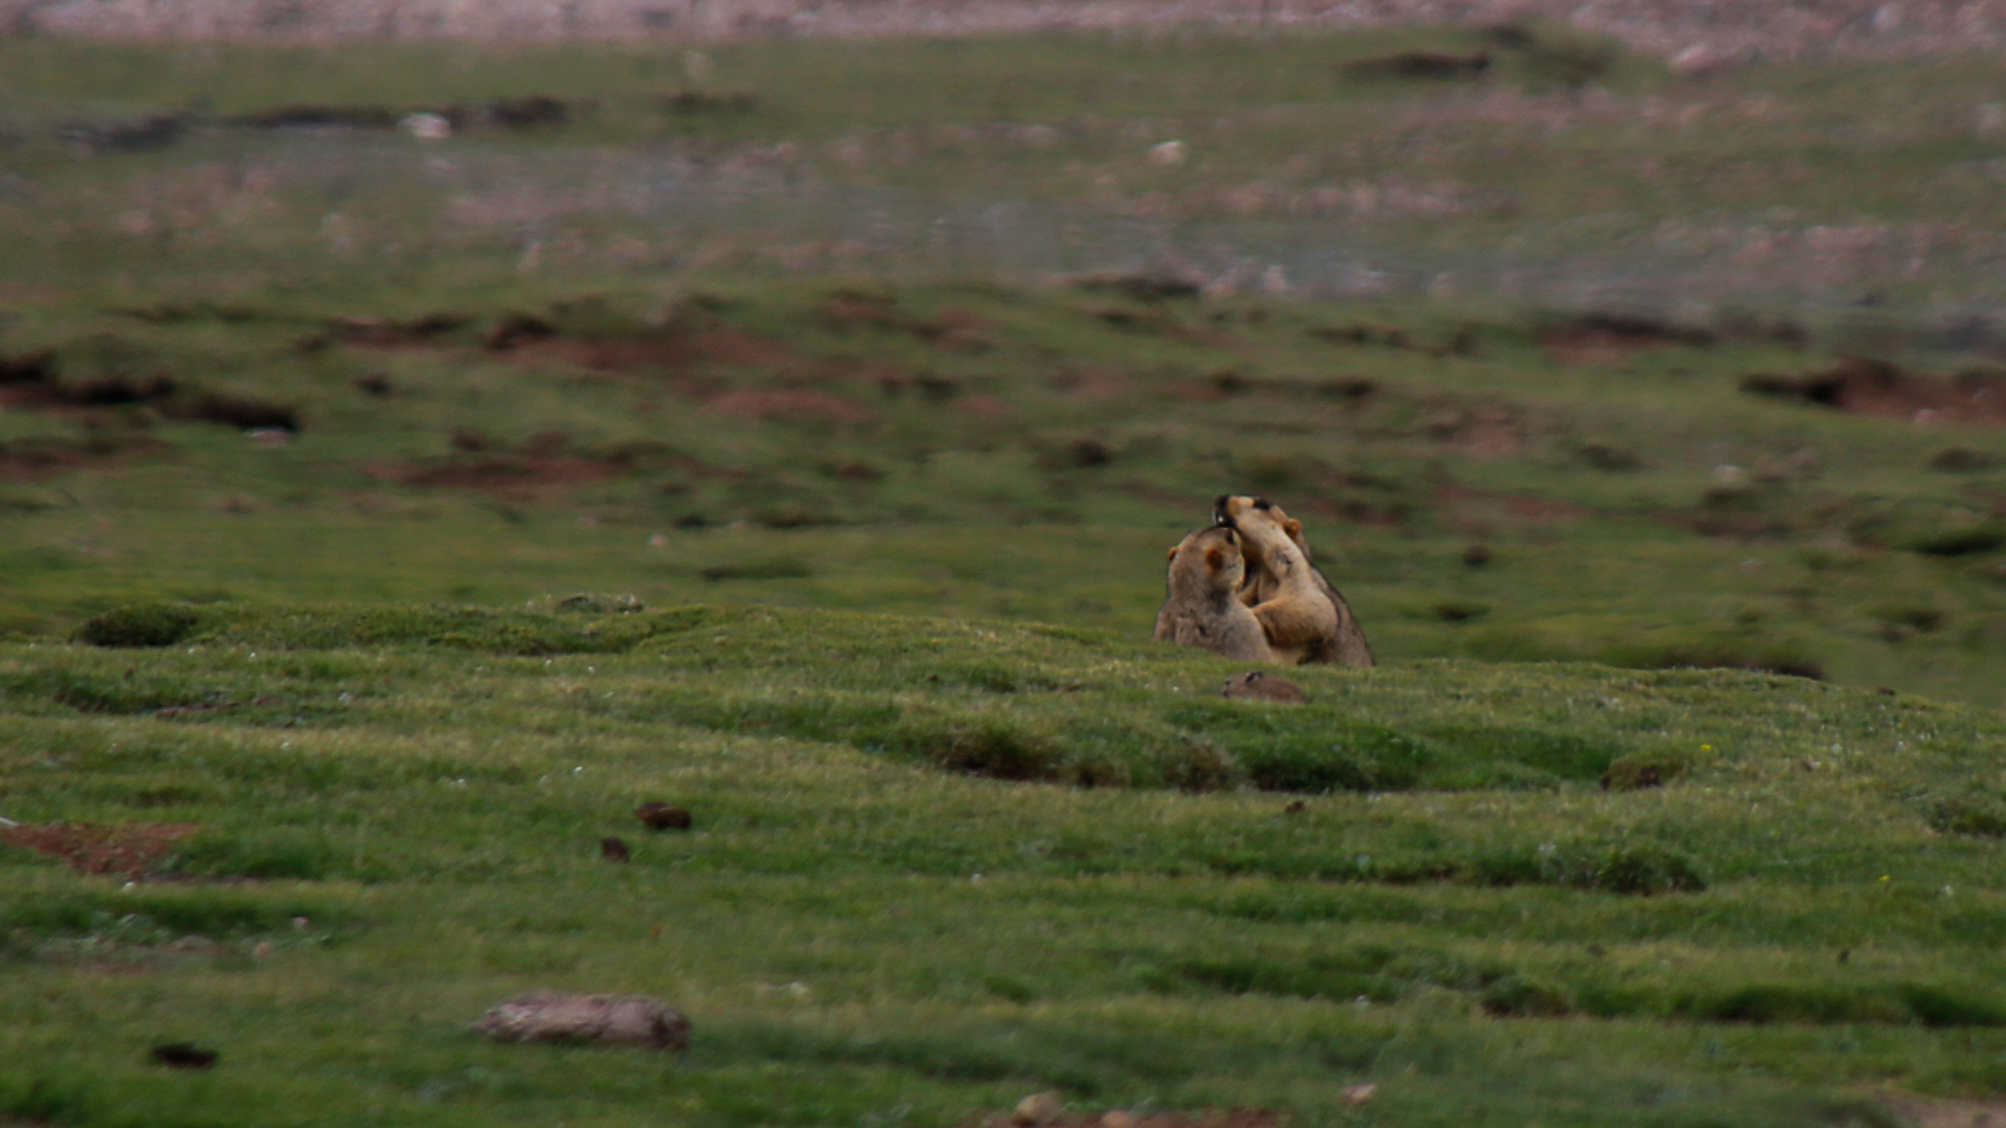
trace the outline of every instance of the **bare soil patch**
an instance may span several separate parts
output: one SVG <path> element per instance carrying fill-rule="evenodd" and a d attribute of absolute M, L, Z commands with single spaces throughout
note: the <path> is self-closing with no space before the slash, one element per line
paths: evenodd
<path fill-rule="evenodd" d="M 51 437 L 32 436 L 0 444 L 0 480 L 43 481 L 84 467 L 110 465 L 137 458 L 166 456 L 174 452 L 172 444 L 142 433 L 132 432 L 104 432 L 79 440 Z"/>
<path fill-rule="evenodd" d="M 1923 1097 L 1904 1094 L 1887 1094 L 1882 1097 L 1883 1104 L 1905 1123 L 1918 1128 L 2006 1128 L 2006 1100 L 1961 1100 Z"/>
<path fill-rule="evenodd" d="M 651 469 L 673 469 L 700 480 L 741 479 L 743 472 L 710 464 L 657 442 L 644 440 L 584 451 L 571 449 L 571 436 L 559 430 L 534 433 L 511 449 L 478 432 L 464 431 L 453 435 L 454 454 L 406 461 L 380 460 L 362 464 L 362 472 L 380 481 L 413 487 L 485 491 L 514 501 L 534 501 L 546 494 Z"/>
<path fill-rule="evenodd" d="M 869 409 L 837 395 L 814 390 L 784 389 L 765 390 L 742 389 L 712 397 L 705 409 L 719 413 L 759 419 L 787 419 L 857 425 L 873 422 L 877 415 Z"/>
<path fill-rule="evenodd" d="M 1919 423 L 1940 422 L 2006 427 L 2006 370 L 1971 370 L 1950 376 L 1910 371 L 1884 360 L 1851 358 L 1828 369 L 1789 373 L 1756 373 L 1742 377 L 1741 389 L 1751 394 L 1797 401 L 1853 413 L 1908 419 Z"/>
<path fill-rule="evenodd" d="M 1280 1111 L 1260 1109 L 1230 1108 L 1226 1109 L 1205 1109 L 1187 1112 L 1167 1111 L 1132 1112 L 1117 1110 L 1101 1114 L 1059 1114 L 1053 1117 L 1029 1117 L 1023 1111 L 993 1114 L 969 1123 L 963 1128 L 1026 1128 L 1032 1124 L 1040 1128 L 1277 1128 L 1286 1121 Z"/>
<path fill-rule="evenodd" d="M 151 408 L 162 417 L 183 421 L 214 422 L 247 430 L 273 429 L 297 432 L 302 428 L 297 411 L 290 406 L 240 395 L 203 391 L 161 371 L 62 379 L 62 353 L 56 349 L 15 357 L 0 357 L 0 406 L 31 410 L 89 412 L 95 409 L 135 406 Z"/>
<path fill-rule="evenodd" d="M 563 489 L 603 481 L 620 473 L 622 469 L 608 460 L 563 455 L 541 456 L 507 452 L 488 455 L 460 455 L 409 462 L 379 461 L 363 465 L 363 472 L 380 480 L 408 486 L 481 490 L 526 499 L 552 489 Z"/>
<path fill-rule="evenodd" d="M 140 877 L 151 864 L 168 853 L 176 841 L 190 836 L 202 829 L 195 823 L 125 823 L 113 824 L 55 823 L 31 824 L 0 828 L 0 842 L 60 859 L 82 874 Z"/>
<path fill-rule="evenodd" d="M 779 372 L 797 371 L 804 363 L 800 355 L 782 340 L 731 327 L 697 327 L 677 322 L 625 332 L 581 331 L 566 328 L 561 314 L 543 315 L 516 312 L 501 316 L 480 337 L 481 347 L 524 364 L 580 368 L 603 373 L 646 375 L 680 375 L 706 363 L 729 367 L 763 368 Z M 408 319 L 342 318 L 332 320 L 327 330 L 302 339 L 299 347 L 311 352 L 335 344 L 377 349 L 448 348 L 464 345 L 462 332 L 475 320 L 467 315 L 440 312 Z"/>
<path fill-rule="evenodd" d="M 1648 349 L 1672 347 L 1701 348 L 1712 346 L 1719 339 L 1711 329 L 1679 325 L 1653 318 L 1609 313 L 1589 313 L 1547 326 L 1540 332 L 1540 341 L 1549 356 L 1557 362 L 1586 365 L 1617 365 L 1628 363 L 1638 353 Z"/>
<path fill-rule="evenodd" d="M 1436 499 L 1457 526 L 1472 534 L 1482 533 L 1501 520 L 1506 523 L 1559 524 L 1582 520 L 1592 513 L 1583 507 L 1530 494 L 1484 489 L 1463 484 L 1441 484 L 1435 490 Z M 1487 550 L 1482 560 L 1472 564 L 1479 567 L 1490 560 Z"/>

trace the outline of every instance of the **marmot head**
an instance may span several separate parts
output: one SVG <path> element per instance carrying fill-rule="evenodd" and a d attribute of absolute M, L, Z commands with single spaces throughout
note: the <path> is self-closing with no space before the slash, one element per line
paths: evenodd
<path fill-rule="evenodd" d="M 1240 586 L 1245 572 L 1242 538 L 1236 529 L 1222 525 L 1215 525 L 1192 532 L 1168 552 L 1170 586 L 1173 591 L 1232 592 Z"/>
<path fill-rule="evenodd" d="M 1302 537 L 1302 524 L 1289 516 L 1279 507 L 1262 497 L 1222 495 L 1215 501 L 1214 518 L 1219 526 L 1234 529 L 1242 534 L 1244 550 L 1250 566 L 1257 566 L 1266 559 L 1271 550 L 1292 542 L 1307 560 L 1307 549 Z"/>

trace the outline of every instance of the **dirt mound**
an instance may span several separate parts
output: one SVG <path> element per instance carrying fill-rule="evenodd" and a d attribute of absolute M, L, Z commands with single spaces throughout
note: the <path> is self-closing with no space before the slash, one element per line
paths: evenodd
<path fill-rule="evenodd" d="M 0 359 L 0 406 L 49 411 L 134 406 L 150 407 L 166 418 L 185 421 L 214 422 L 246 430 L 275 429 L 297 432 L 302 428 L 297 411 L 289 406 L 240 395 L 205 392 L 164 373 L 98 375 L 71 379 L 60 378 L 62 353 L 47 351 L 25 356 Z"/>
<path fill-rule="evenodd" d="M 1131 1112 L 1118 1110 L 1100 1114 L 1045 1113 L 1041 1110 L 1028 1110 L 1022 1105 L 1012 1113 L 997 1113 L 969 1123 L 963 1128 L 1279 1128 L 1287 1118 L 1276 1110 L 1238 1108 L 1197 1110 L 1190 1112 L 1164 1111 Z"/>
<path fill-rule="evenodd" d="M 455 456 L 411 462 L 373 462 L 362 466 L 364 473 L 386 482 L 418 487 L 470 489 L 526 498 L 548 490 L 591 484 L 615 476 L 622 469 L 608 460 L 559 455 L 537 456 L 519 453 L 502 453 L 475 457 Z"/>
<path fill-rule="evenodd" d="M 522 363 L 577 367 L 603 373 L 645 375 L 685 374 L 702 363 L 783 371 L 799 370 L 803 360 L 785 341 L 726 326 L 692 324 L 681 318 L 654 325 L 581 327 L 560 308 L 545 314 L 510 312 L 499 317 L 478 337 L 480 347 Z M 300 350 L 313 353 L 334 345 L 379 349 L 446 348 L 471 343 L 463 333 L 475 320 L 466 314 L 436 312 L 405 319 L 355 317 L 331 318 L 326 329 L 299 340 Z M 935 330 L 941 336 L 965 331 L 956 324 L 944 323 Z"/>
<path fill-rule="evenodd" d="M 759 419 L 785 419 L 826 422 L 849 425 L 867 424 L 875 420 L 875 413 L 851 401 L 829 393 L 810 390 L 765 390 L 745 389 L 725 393 L 710 400 L 706 409 L 721 413 Z"/>
<path fill-rule="evenodd" d="M 25 848 L 46 856 L 59 858 L 76 870 L 84 874 L 138 877 L 154 862 L 168 853 L 175 842 L 199 832 L 198 824 L 174 823 L 121 823 L 117 824 L 51 823 L 0 827 L 0 843 Z"/>
<path fill-rule="evenodd" d="M 499 98 L 480 102 L 440 105 L 396 106 L 356 104 L 297 103 L 277 106 L 223 118 L 223 125 L 253 129 L 329 129 L 356 130 L 397 128 L 414 115 L 432 115 L 444 120 L 454 132 L 476 127 L 519 129 L 562 126 L 592 107 L 582 103 L 572 103 L 547 95 L 534 94 Z"/>
<path fill-rule="evenodd" d="M 1481 51 L 1467 54 L 1430 51 L 1408 51 L 1358 60 L 1343 68 L 1343 74 L 1352 79 L 1387 79 L 1448 80 L 1478 78 L 1490 71 L 1492 61 L 1490 53 Z"/>
<path fill-rule="evenodd" d="M 103 432 L 78 440 L 50 437 L 28 437 L 0 444 L 0 480 L 35 481 L 55 477 L 74 469 L 137 457 L 157 457 L 171 454 L 175 448 L 167 442 L 136 432 L 119 433 Z"/>
<path fill-rule="evenodd" d="M 1539 342 L 1554 360 L 1574 364 L 1619 364 L 1628 362 L 1636 353 L 1647 349 L 1671 347 L 1704 348 L 1716 344 L 1719 335 L 1703 327 L 1683 325 L 1651 317 L 1607 312 L 1591 312 L 1551 322 L 1539 331 Z"/>
<path fill-rule="evenodd" d="M 1742 378 L 1740 387 L 1750 394 L 1797 401 L 1854 413 L 1909 419 L 1919 423 L 1944 422 L 1997 426 L 2006 425 L 2006 370 L 1970 370 L 1951 376 L 1908 371 L 1889 361 L 1851 357 L 1830 368 L 1793 373 L 1753 373 Z"/>
<path fill-rule="evenodd" d="M 361 465 L 362 472 L 381 481 L 424 488 L 471 489 L 523 501 L 535 500 L 539 495 L 651 469 L 672 468 L 699 480 L 742 478 L 743 472 L 715 466 L 654 441 L 643 440 L 583 451 L 571 449 L 571 436 L 561 431 L 538 432 L 510 449 L 479 432 L 463 431 L 452 436 L 455 453 L 432 458 L 404 461 L 379 460 Z"/>

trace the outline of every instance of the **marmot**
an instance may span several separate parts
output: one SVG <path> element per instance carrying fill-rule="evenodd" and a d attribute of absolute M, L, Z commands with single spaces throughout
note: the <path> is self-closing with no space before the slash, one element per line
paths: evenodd
<path fill-rule="evenodd" d="M 1246 575 L 1242 536 L 1230 527 L 1216 525 L 1191 533 L 1168 552 L 1168 595 L 1157 617 L 1154 638 L 1200 648 L 1243 661 L 1280 662 L 1268 645 L 1261 623 L 1238 595 Z"/>
<path fill-rule="evenodd" d="M 1373 667 L 1376 660 L 1345 599 L 1314 566 L 1299 523 L 1264 498 L 1226 495 L 1215 502 L 1215 520 L 1240 532 L 1246 572 L 1239 598 L 1252 609 L 1278 659 L 1286 663 L 1334 663 L 1357 667 Z"/>

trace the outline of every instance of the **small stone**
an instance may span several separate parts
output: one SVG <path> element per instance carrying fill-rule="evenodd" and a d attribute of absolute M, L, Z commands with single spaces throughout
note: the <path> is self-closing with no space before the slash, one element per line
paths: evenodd
<path fill-rule="evenodd" d="M 636 812 L 637 817 L 649 828 L 657 831 L 669 829 L 680 830 L 690 830 L 694 822 L 689 811 L 659 802 L 649 802 L 643 804 Z"/>
<path fill-rule="evenodd" d="M 1139 1123 L 1138 1119 L 1132 1114 L 1123 1110 L 1113 1110 L 1103 1114 L 1099 1121 L 1100 1128 L 1135 1128 Z"/>
<path fill-rule="evenodd" d="M 1263 671 L 1251 671 L 1229 679 L 1223 684 L 1222 694 L 1226 699 L 1243 700 L 1258 700 L 1277 703 L 1302 704 L 1306 702 L 1306 696 L 1300 687 L 1285 677 Z"/>
<path fill-rule="evenodd" d="M 621 838 L 608 836 L 601 839 L 602 857 L 609 861 L 617 863 L 624 863 L 630 860 L 631 854 L 628 846 Z"/>
<path fill-rule="evenodd" d="M 474 1030 L 498 1042 L 568 1042 L 633 1045 L 680 1051 L 687 1047 L 691 1030 L 687 1019 L 680 1013 L 649 997 L 584 994 L 564 992 L 530 992 L 505 1001 L 488 1010 L 474 1025 Z"/>
<path fill-rule="evenodd" d="M 1060 1117 L 1063 1107 L 1061 1096 L 1055 1091 L 1047 1091 L 1025 1097 L 1016 1105 L 1010 1121 L 1021 1128 L 1036 1128 L 1051 1124 Z"/>
<path fill-rule="evenodd" d="M 1343 1090 L 1343 1094 L 1348 1102 L 1355 1106 L 1363 1105 L 1369 1102 L 1376 1094 L 1377 1086 L 1373 1083 L 1367 1083 L 1347 1087 Z"/>

